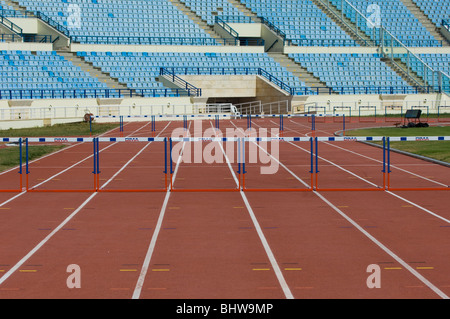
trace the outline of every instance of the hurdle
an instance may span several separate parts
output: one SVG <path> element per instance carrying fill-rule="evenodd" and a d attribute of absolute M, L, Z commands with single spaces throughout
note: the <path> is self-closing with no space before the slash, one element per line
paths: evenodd
<path fill-rule="evenodd" d="M 377 121 L 377 107 L 372 105 L 361 105 L 359 106 L 358 115 L 358 119 L 360 123 L 376 123 Z M 362 115 L 362 111 L 370 112 L 372 110 L 374 115 L 364 116 Z"/>
<path fill-rule="evenodd" d="M 313 143 L 314 137 L 245 137 L 242 142 L 242 150 L 241 154 L 243 154 L 242 161 L 243 167 L 241 172 L 240 167 L 238 173 L 242 173 L 242 183 L 240 186 L 244 192 L 310 192 L 314 191 L 314 162 Z M 296 142 L 309 142 L 310 152 L 310 157 L 309 161 L 310 169 L 309 173 L 310 175 L 310 186 L 307 188 L 288 188 L 284 187 L 276 188 L 251 188 L 247 187 L 245 178 L 248 172 L 245 169 L 245 162 L 246 144 L 261 142 L 274 142 L 274 141 L 282 143 L 287 142 L 291 143 Z"/>
<path fill-rule="evenodd" d="M 166 156 L 168 155 L 168 162 L 169 184 L 169 188 L 171 192 L 239 192 L 241 183 L 245 185 L 245 180 L 241 181 L 244 177 L 241 175 L 245 174 L 245 163 L 243 163 L 239 163 L 239 186 L 232 188 L 194 188 L 180 189 L 174 187 L 174 173 L 175 175 L 173 156 L 173 143 L 176 142 L 191 143 L 214 142 L 238 142 L 238 161 L 240 162 L 242 158 L 245 158 L 245 154 L 240 154 L 241 150 L 240 143 L 238 138 L 224 138 L 216 137 L 212 138 L 194 137 L 182 137 L 178 138 L 169 138 L 168 145 L 169 143 L 168 153 Z M 241 168 L 241 164 L 242 164 L 242 171 Z"/>
<path fill-rule="evenodd" d="M 318 106 L 309 106 L 308 105 L 307 110 L 308 115 L 313 115 L 317 116 L 322 114 L 326 114 L 326 107 Z M 325 123 L 326 121 L 326 116 L 320 116 L 320 118 L 323 118 L 323 122 L 321 123 Z M 308 122 L 312 121 L 312 120 L 309 116 L 308 118 Z"/>
<path fill-rule="evenodd" d="M 342 116 L 343 117 L 343 121 L 345 122 L 347 117 L 348 124 L 349 123 L 351 122 L 352 111 L 352 107 L 350 106 L 334 106 L 333 109 L 333 122 L 340 122 L 336 120 L 336 119 Z M 338 114 L 335 112 L 338 111 L 338 110 L 344 112 L 347 110 L 348 111 L 348 115 L 344 114 L 346 113 Z"/>
<path fill-rule="evenodd" d="M 439 105 L 438 108 L 437 116 L 438 118 L 438 122 L 450 122 L 450 105 Z M 444 114 L 448 115 L 448 117 L 445 117 L 443 120 L 442 118 L 442 114 Z M 447 109 L 449 111 L 444 113 L 442 111 L 442 109 L 443 109 Z"/>
<path fill-rule="evenodd" d="M 140 192 L 229 192 L 271 192 L 354 191 L 450 191 L 450 185 L 438 182 L 442 186 L 430 187 L 410 187 L 393 187 L 393 182 L 392 152 L 391 141 L 414 141 L 420 143 L 424 141 L 450 141 L 450 136 L 418 137 L 385 137 L 381 136 L 367 137 L 283 137 L 279 136 L 273 137 L 248 137 L 220 137 L 194 137 L 170 138 L 148 137 L 94 137 L 30 138 L 0 138 L 1 142 L 19 143 L 19 188 L 3 189 L 0 192 L 42 192 L 47 193 L 70 192 L 85 192 L 92 193 L 96 192 L 115 193 Z M 199 143 L 204 142 L 231 142 L 237 145 L 237 185 L 227 188 L 178 189 L 174 187 L 173 142 Z M 92 187 L 77 189 L 39 189 L 40 184 L 32 186 L 29 182 L 30 171 L 29 152 L 30 143 L 92 143 L 92 169 L 93 182 Z M 126 189 L 122 187 L 117 189 L 111 188 L 106 188 L 100 184 L 101 168 L 101 155 L 100 143 L 129 143 L 135 143 L 164 143 L 164 155 L 161 159 L 162 165 L 157 167 L 164 167 L 162 184 L 160 188 L 147 188 L 143 187 Z M 382 142 L 381 178 L 381 182 L 373 183 L 368 188 L 354 187 L 335 187 L 323 186 L 321 176 L 327 172 L 321 173 L 319 160 L 327 160 L 319 156 L 321 142 L 327 143 L 342 142 Z M 250 144 L 253 143 L 260 147 L 259 142 L 271 142 L 288 143 L 303 142 L 308 143 L 309 147 L 302 148 L 310 154 L 304 158 L 308 163 L 309 168 L 310 184 L 302 183 L 307 187 L 286 187 L 279 183 L 280 188 L 268 187 L 264 184 L 262 188 L 248 187 L 248 170 L 246 165 L 252 163 L 250 157 Z M 263 147 L 262 149 L 267 155 L 272 156 Z M 25 187 L 23 187 L 23 175 L 25 175 Z M 25 152 L 25 161 L 22 160 Z M 227 157 L 225 150 L 223 155 Z"/>
<path fill-rule="evenodd" d="M 99 181 L 97 173 L 98 171 L 98 164 L 99 162 L 97 156 L 98 145 L 97 138 L 91 138 L 93 137 L 86 138 L 74 137 L 76 138 L 68 137 L 55 137 L 51 138 L 26 138 L 25 141 L 26 152 L 25 167 L 26 168 L 25 173 L 25 188 L 26 192 L 47 193 L 61 193 L 74 192 L 91 193 L 97 191 Z M 93 161 L 93 169 L 92 173 L 94 178 L 93 188 L 71 189 L 38 189 L 37 186 L 30 186 L 29 177 L 31 173 L 30 171 L 29 154 L 29 143 L 92 143 L 93 147 L 93 153 L 92 157 Z"/>
<path fill-rule="evenodd" d="M 315 164 L 315 185 L 314 189 L 317 191 L 346 191 L 350 192 L 359 191 L 385 191 L 387 186 L 386 173 L 387 162 L 386 155 L 387 147 L 386 149 L 385 137 L 344 137 L 316 137 L 314 142 L 315 146 L 314 152 Z M 381 174 L 382 185 L 377 185 L 373 187 L 369 188 L 352 188 L 330 187 L 319 187 L 319 172 L 320 174 L 319 165 L 319 142 L 363 142 L 383 141 L 383 149 L 382 153 L 383 158 L 382 165 Z"/>
<path fill-rule="evenodd" d="M 167 192 L 169 187 L 168 178 L 167 154 L 168 144 L 168 139 L 160 137 L 131 137 L 109 138 L 101 138 L 96 138 L 97 150 L 94 154 L 96 165 L 96 170 L 94 166 L 94 171 L 96 175 L 97 182 L 96 187 L 96 192 L 105 193 L 152 193 Z M 99 180 L 101 171 L 100 170 L 100 150 L 99 143 L 101 142 L 109 142 L 120 143 L 127 142 L 138 143 L 164 143 L 164 171 L 162 172 L 164 175 L 164 187 L 160 188 L 144 188 L 126 189 L 122 188 L 116 189 L 106 189 L 100 186 Z"/>
<path fill-rule="evenodd" d="M 26 171 L 26 177 L 25 190 L 29 192 L 56 193 L 77 192 L 85 192 L 89 193 L 98 192 L 117 192 L 121 193 L 132 192 L 167 192 L 168 188 L 167 154 L 167 138 L 161 138 L 153 137 L 145 138 L 137 137 L 129 138 L 125 137 L 113 138 L 104 138 L 100 137 L 94 138 L 69 138 L 63 137 L 61 138 L 29 138 L 25 139 L 26 147 L 26 159 L 25 163 Z M 163 142 L 165 146 L 164 171 L 164 187 L 153 189 L 144 188 L 140 189 L 104 189 L 100 184 L 100 178 L 101 174 L 100 165 L 100 142 L 120 143 L 123 142 Z M 93 188 L 71 189 L 40 189 L 35 186 L 30 186 L 29 180 L 29 176 L 31 173 L 29 167 L 29 143 L 92 143 L 93 151 L 92 155 L 93 167 Z"/>
<path fill-rule="evenodd" d="M 22 192 L 23 188 L 23 138 L 0 138 L 0 142 L 10 143 L 14 143 L 14 144 L 18 143 L 19 147 L 19 166 L 18 171 L 19 177 L 18 188 L 6 189 L 0 189 L 0 193 L 18 193 Z"/>

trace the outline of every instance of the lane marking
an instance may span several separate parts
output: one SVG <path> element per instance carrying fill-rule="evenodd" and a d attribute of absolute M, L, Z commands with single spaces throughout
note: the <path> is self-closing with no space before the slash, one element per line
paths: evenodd
<path fill-rule="evenodd" d="M 75 216 L 99 193 L 96 192 L 91 195 L 71 214 L 51 232 L 39 243 L 20 260 L 6 273 L 0 278 L 0 286 L 14 273 L 25 263 L 61 229 Z M 147 144 L 141 151 L 136 154 L 133 158 L 135 158 L 149 145 Z M 160 134 L 169 126 L 171 122 L 169 122 L 166 127 L 162 130 Z M 135 131 L 135 132 L 140 130 L 149 124 L 147 124 Z M 105 185 L 110 181 L 116 176 L 114 175 Z M 122 169 L 123 169 L 128 165 L 126 164 Z M 133 131 L 130 135 L 134 134 Z M 22 193 L 20 194 L 24 194 L 27 192 Z"/>
<path fill-rule="evenodd" d="M 333 204 L 320 193 L 316 191 L 312 192 L 317 196 L 334 210 L 356 228 L 369 239 L 406 269 L 438 295 L 444 299 L 450 299 L 448 296 L 409 265 L 373 236 L 369 233 L 362 227 Z M 301 182 L 305 184 L 298 176 L 291 172 L 289 172 Z M 270 156 L 274 158 L 271 154 L 267 154 Z M 367 181 L 369 184 L 373 184 L 371 182 Z M 254 124 L 258 127 L 260 125 Z M 297 147 L 294 143 L 293 145 Z"/>
<path fill-rule="evenodd" d="M 303 269 L 301 268 L 284 268 L 284 270 L 289 271 L 300 271 Z"/>
<path fill-rule="evenodd" d="M 36 188 L 50 181 L 56 177 L 66 172 L 93 157 L 93 155 L 91 155 L 87 157 L 72 165 L 58 173 L 48 178 L 42 182 L 35 185 L 33 188 Z M 1 207 L 21 196 L 27 194 L 27 192 L 25 191 L 18 194 L 6 201 L 0 204 L 0 208 Z M 118 143 L 119 142 L 115 142 L 115 143 L 109 145 L 100 150 L 100 153 L 108 149 Z M 131 135 L 141 130 L 150 124 L 148 122 L 147 124 L 141 127 L 135 131 L 130 134 Z M 52 153 L 45 157 L 47 157 L 57 153 Z M 85 143 L 79 143 L 73 146 L 84 144 Z M 107 134 L 108 132 L 101 135 L 100 136 Z"/>
<path fill-rule="evenodd" d="M 172 192 L 168 189 L 166 193 L 165 197 L 158 219 L 157 223 L 150 242 L 137 282 L 131 299 L 139 299 L 141 294 L 144 283 L 155 248 L 157 239 L 161 230 L 169 199 Z M 173 176 L 173 183 L 175 182 L 178 171 L 186 143 L 184 141 L 181 149 L 179 158 L 178 158 Z M 189 128 L 190 130 L 191 123 L 190 121 Z"/>
<path fill-rule="evenodd" d="M 391 167 L 399 170 L 412 175 L 416 177 L 416 178 L 420 178 L 439 185 L 442 186 L 447 187 L 448 185 L 435 181 L 423 176 L 417 174 L 406 170 L 391 164 Z M 382 161 L 378 160 L 362 154 L 349 150 L 333 144 L 331 143 L 324 142 L 325 144 L 344 150 L 344 151 L 352 153 L 358 156 L 366 158 L 379 163 L 382 163 Z M 301 126 L 308 127 L 306 126 L 295 122 L 291 120 L 290 121 L 295 124 Z M 293 130 L 295 132 L 308 136 L 308 134 L 306 134 Z M 331 134 L 328 132 L 326 132 L 322 130 L 318 130 L 327 134 Z M 273 121 L 270 122 L 274 123 Z"/>
<path fill-rule="evenodd" d="M 412 202 L 407 199 L 387 190 L 385 190 L 385 192 L 409 204 L 414 206 L 419 209 L 429 214 L 450 224 L 450 219 L 447 219 L 421 206 L 417 204 Z M 344 171 L 348 172 L 348 173 L 358 177 L 358 178 L 367 183 L 374 186 L 378 186 L 377 185 L 343 168 L 338 165 L 327 160 L 322 158 L 320 156 L 318 157 L 328 162 Z M 298 146 L 291 142 L 287 142 L 297 148 L 302 150 L 310 154 L 311 152 L 303 148 Z M 350 152 L 360 156 L 365 157 L 369 159 L 372 159 L 370 158 L 352 151 L 350 151 Z M 339 149 L 340 147 L 335 146 Z M 340 149 L 347 150 L 343 148 L 342 148 Z M 301 134 L 305 135 L 306 134 L 300 133 Z M 331 144 L 329 144 L 333 146 L 335 145 Z M 381 163 L 383 162 L 379 161 L 377 161 Z"/>
<path fill-rule="evenodd" d="M 241 196 L 246 206 L 259 238 L 267 255 L 280 285 L 286 298 L 289 299 L 295 299 L 286 281 L 275 257 L 256 217 L 244 191 L 240 190 Z M 230 171 L 234 179 L 236 186 L 239 186 L 239 181 L 232 166 L 228 157 L 223 147 L 222 143 L 218 143 L 225 158 Z M 233 122 L 230 123 L 237 128 Z M 211 122 L 210 123 L 212 128 L 214 128 Z"/>

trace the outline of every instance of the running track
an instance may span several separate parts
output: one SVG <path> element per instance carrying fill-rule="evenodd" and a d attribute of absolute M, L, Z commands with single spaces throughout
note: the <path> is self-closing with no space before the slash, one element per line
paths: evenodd
<path fill-rule="evenodd" d="M 258 192 L 190 193 L 180 192 L 138 193 L 26 193 L 16 194 L 0 193 L 0 298 L 184 298 L 251 298 L 448 298 L 450 291 L 449 267 L 450 263 L 450 213 L 447 208 L 450 202 L 447 192 Z M 101 145 L 101 183 L 105 189 L 146 187 L 157 188 L 164 186 L 163 143 L 111 143 Z M 380 182 L 380 150 L 358 143 L 320 143 L 320 185 L 372 187 Z M 63 187 L 68 181 L 73 188 L 82 189 L 92 186 L 92 146 L 87 144 L 78 144 L 31 164 L 30 183 L 44 189 Z M 280 170 L 273 176 L 258 175 L 259 164 L 248 164 L 248 185 L 256 187 L 264 183 L 277 187 L 289 186 L 305 188 L 308 183 L 308 143 L 298 144 L 281 143 Z M 174 187 L 178 189 L 189 188 L 235 188 L 237 165 L 225 163 L 212 165 L 175 163 Z M 393 153 L 393 183 L 422 186 L 448 184 L 450 174 L 449 169 Z M 284 120 L 285 135 L 300 136 L 310 134 L 308 123 L 297 120 Z M 67 266 L 75 263 L 81 267 L 81 289 L 69 289 L 65 283 L 68 277 Z M 365 283 L 370 274 L 366 271 L 371 263 L 381 266 L 381 289 L 369 289 Z M 130 123 L 125 126 L 125 134 L 131 136 L 150 136 L 149 123 Z M 174 129 L 181 126 L 181 122 L 157 122 L 159 136 L 168 137 Z M 246 120 L 221 121 L 221 128 L 246 128 Z M 16 183 L 17 171 L 0 174 L 2 183 Z M 254 127 L 278 127 L 275 120 L 261 119 L 254 122 Z M 318 125 L 321 135 L 330 135 L 340 127 L 336 125 Z M 209 128 L 213 123 L 205 121 L 202 129 Z M 106 135 L 118 136 L 117 129 Z"/>

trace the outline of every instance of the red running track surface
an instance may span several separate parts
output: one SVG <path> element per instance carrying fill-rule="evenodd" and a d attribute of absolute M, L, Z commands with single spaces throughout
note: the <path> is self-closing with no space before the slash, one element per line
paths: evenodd
<path fill-rule="evenodd" d="M 450 295 L 449 265 L 450 229 L 449 197 L 446 192 L 320 192 L 244 192 L 76 193 L 40 193 L 0 194 L 0 298 L 184 298 L 252 298 L 445 298 Z M 101 145 L 101 185 L 104 189 L 164 187 L 164 178 L 162 161 L 163 145 L 156 143 L 113 143 Z M 355 184 L 369 188 L 380 183 L 380 150 L 358 143 L 322 144 L 319 182 L 324 185 L 350 187 Z M 67 187 L 67 183 L 79 189 L 92 185 L 91 145 L 78 144 L 33 163 L 30 184 L 45 188 Z M 248 186 L 294 187 L 305 188 L 310 185 L 307 144 L 280 144 L 280 170 L 271 177 L 257 174 L 261 164 L 248 165 Z M 236 187 L 237 163 L 215 165 L 175 163 L 174 189 L 220 188 L 229 189 Z M 450 179 L 448 168 L 395 154 L 392 163 L 401 170 L 394 168 L 393 183 L 425 185 L 447 184 Z M 68 277 L 67 266 L 78 264 L 81 270 L 81 288 L 68 289 L 66 282 Z M 366 282 L 368 277 L 367 266 L 377 264 L 381 270 L 381 288 L 368 289 Z M 285 121 L 285 134 L 300 136 L 311 133 L 303 121 Z M 142 123 L 131 123 L 125 126 L 125 135 L 150 136 L 150 125 Z M 159 135 L 168 137 L 182 122 L 157 122 Z M 246 128 L 246 120 L 221 121 L 221 128 Z M 277 127 L 270 119 L 254 121 L 254 127 Z M 0 175 L 2 181 L 16 180 L 16 170 Z M 108 136 L 116 136 L 118 132 L 109 132 Z M 334 127 L 325 134 L 332 134 Z M 64 170 L 77 163 L 76 167 Z"/>

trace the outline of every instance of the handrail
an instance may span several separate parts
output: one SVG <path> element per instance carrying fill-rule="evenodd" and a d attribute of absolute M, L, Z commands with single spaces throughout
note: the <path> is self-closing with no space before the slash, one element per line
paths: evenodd
<path fill-rule="evenodd" d="M 49 25 L 65 35 L 69 38 L 71 37 L 70 35 L 70 31 L 65 27 L 61 25 L 60 24 L 41 12 L 39 11 L 37 11 L 33 13 L 36 17 L 37 18 L 43 21 Z"/>
<path fill-rule="evenodd" d="M 238 39 L 239 37 L 239 33 L 235 30 L 220 17 L 216 15 L 215 19 L 215 23 L 217 24 L 233 37 L 233 38 Z"/>
<path fill-rule="evenodd" d="M 170 97 L 195 96 L 196 92 L 193 93 L 191 89 L 114 89 L 0 89 L 0 100 L 29 99 L 44 99 L 48 98 L 52 99 L 59 98 L 67 99 L 76 98 L 111 98 L 119 96 L 120 97 L 140 97 L 144 96 L 151 97 Z"/>
<path fill-rule="evenodd" d="M 376 44 L 374 43 L 371 44 L 367 42 L 367 40 L 362 37 L 358 31 L 358 26 L 357 24 L 355 29 L 353 26 L 349 24 L 345 21 L 343 17 L 344 15 L 344 11 L 342 10 L 343 6 L 343 2 L 341 2 L 341 10 L 333 5 L 330 0 L 316 0 L 319 1 L 323 5 L 328 8 L 329 11 L 339 19 L 341 20 L 341 22 L 354 32 L 359 39 L 366 45 L 370 45 L 374 46 Z M 346 2 L 349 6 L 355 10 L 355 13 L 359 13 L 362 17 L 362 14 L 351 4 L 346 1 Z M 341 15 L 339 16 L 334 10 L 330 8 L 330 4 L 336 8 L 336 10 L 341 11 Z"/>
<path fill-rule="evenodd" d="M 106 44 L 115 44 L 138 45 L 219 45 L 225 43 L 222 39 L 208 38 L 177 37 L 139 37 L 117 36 L 102 36 L 80 35 L 72 36 L 72 41 L 79 43 Z"/>
<path fill-rule="evenodd" d="M 379 46 L 383 56 L 390 59 L 394 64 L 401 68 L 401 67 L 394 59 L 394 55 L 401 54 L 405 54 L 407 57 L 407 70 L 405 71 L 410 78 L 419 86 L 423 87 L 424 90 L 428 90 L 428 88 L 436 88 L 436 91 L 440 92 L 446 89 L 442 82 L 448 77 L 440 71 L 436 71 L 411 51 L 396 37 L 382 26 L 373 29 L 373 33 L 371 35 L 363 32 L 370 37 L 374 44 Z M 362 13 L 346 0 L 337 0 L 340 4 L 341 10 L 338 9 L 339 5 L 335 6 L 336 9 L 341 12 L 341 17 L 337 16 L 345 23 L 343 18 L 345 14 L 346 18 L 350 18 L 348 13 L 343 11 L 344 5 L 354 10 L 350 13 L 355 13 L 356 29 L 356 34 L 358 34 L 358 18 L 361 18 L 368 25 L 374 25 Z M 414 77 L 410 75 L 410 59 L 414 59 L 422 65 L 425 75 L 422 77 L 418 76 L 423 80 L 424 84 L 420 84 Z M 332 0 L 316 0 L 329 7 Z M 427 76 L 428 72 L 433 75 L 432 80 L 430 84 Z M 436 78 L 438 82 L 437 87 L 435 82 Z M 399 53 L 403 49 L 404 53 Z M 385 45 L 389 43 L 391 45 Z"/>
<path fill-rule="evenodd" d="M 172 74 L 195 75 L 259 75 L 265 78 L 279 87 L 284 90 L 291 94 L 295 90 L 289 86 L 281 80 L 274 76 L 270 73 L 263 69 L 258 67 L 165 67 L 164 69 Z"/>
<path fill-rule="evenodd" d="M 189 92 L 193 92 L 193 95 L 197 96 L 201 96 L 202 93 L 201 90 L 188 82 L 175 75 L 175 73 L 161 66 L 160 71 L 160 75 L 163 76 L 169 76 L 169 80 L 182 88 L 186 89 Z"/>
<path fill-rule="evenodd" d="M 19 35 L 15 34 L 0 34 L 0 42 L 21 42 L 23 41 L 23 37 Z"/>
<path fill-rule="evenodd" d="M 20 10 L 16 10 L 0 9 L 0 15 L 17 18 L 38 18 L 69 38 L 71 37 L 69 29 L 61 25 L 57 22 L 45 14 L 39 11 Z"/>
<path fill-rule="evenodd" d="M 285 32 L 284 32 L 280 29 L 273 23 L 264 17 L 260 16 L 258 16 L 258 18 L 261 22 L 261 23 L 265 25 L 283 39 L 283 44 L 284 46 L 286 42 L 290 42 L 290 40 L 288 40 Z"/>
<path fill-rule="evenodd" d="M 18 26 L 4 16 L 3 11 L 2 9 L 0 12 L 0 23 L 15 33 L 21 36 L 22 36 L 23 32 L 23 29 Z"/>

